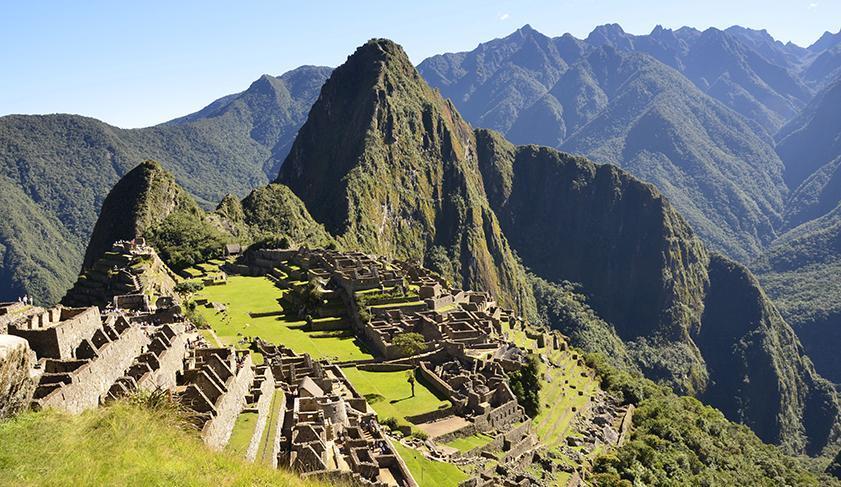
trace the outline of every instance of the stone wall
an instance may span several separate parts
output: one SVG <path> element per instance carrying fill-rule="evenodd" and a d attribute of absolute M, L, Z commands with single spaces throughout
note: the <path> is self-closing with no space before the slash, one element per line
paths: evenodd
<path fill-rule="evenodd" d="M 34 363 L 34 354 L 30 349 L 25 339 L 8 335 L 0 335 L 0 419 L 13 415 L 28 407 L 31 401 L 37 380 L 31 373 Z"/>
<path fill-rule="evenodd" d="M 635 411 L 635 407 L 633 404 L 629 404 L 623 417 L 621 421 L 617 443 L 617 447 L 622 446 L 626 439 L 632 425 L 633 415 Z"/>
<path fill-rule="evenodd" d="M 450 406 L 445 408 L 432 411 L 412 416 L 406 416 L 405 419 L 411 423 L 415 424 L 419 424 L 437 421 L 456 414 L 456 408 Z"/>
<path fill-rule="evenodd" d="M 40 407 L 61 409 L 71 413 L 79 413 L 87 409 L 97 407 L 115 381 L 124 375 L 126 370 L 133 362 L 136 356 L 140 354 L 149 340 L 147 334 L 139 327 L 133 326 L 126 329 L 118 339 L 105 345 L 97 351 L 98 357 L 72 372 L 72 382 L 66 384 L 40 399 L 36 401 Z"/>
<path fill-rule="evenodd" d="M 22 324 L 10 326 L 9 333 L 26 339 L 39 358 L 67 359 L 72 358 L 77 347 L 83 340 L 91 338 L 96 331 L 103 325 L 98 307 L 89 308 L 64 308 L 48 310 L 43 313 L 31 316 L 28 321 Z"/>
<path fill-rule="evenodd" d="M 522 407 L 518 404 L 516 400 L 510 400 L 482 415 L 475 417 L 474 422 L 478 431 L 483 432 L 496 429 L 499 430 L 505 430 L 511 425 L 523 419 L 525 415 Z"/>
<path fill-rule="evenodd" d="M 245 361 L 234 376 L 230 378 L 226 384 L 227 392 L 221 396 L 215 405 L 216 413 L 203 427 L 201 436 L 206 444 L 212 449 L 221 450 L 228 442 L 236 419 L 246 404 L 246 396 L 249 392 L 254 376 L 250 355 Z"/>

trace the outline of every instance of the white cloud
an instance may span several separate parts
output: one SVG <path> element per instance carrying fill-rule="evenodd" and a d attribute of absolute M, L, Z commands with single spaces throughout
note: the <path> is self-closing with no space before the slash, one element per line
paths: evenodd
<path fill-rule="evenodd" d="M 498 15 L 498 19 L 501 21 L 504 21 L 506 20 L 511 16 L 507 13 L 503 13 Z"/>
<path fill-rule="evenodd" d="M 819 4 L 817 2 L 813 2 L 809 4 L 809 8 L 811 9 L 815 9 Z"/>

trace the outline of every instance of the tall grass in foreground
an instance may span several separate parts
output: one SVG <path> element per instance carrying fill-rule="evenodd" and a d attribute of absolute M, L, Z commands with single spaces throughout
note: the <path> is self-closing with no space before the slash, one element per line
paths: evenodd
<path fill-rule="evenodd" d="M 55 411 L 28 412 L 0 423 L 0 486 L 78 486 L 99 485 L 122 486 L 215 486 L 290 485 L 309 487 L 326 485 L 318 482 L 302 480 L 293 473 L 275 470 L 246 462 L 233 456 L 211 451 L 204 445 L 179 412 L 160 398 L 148 396 L 113 403 L 109 406 L 73 416 Z"/>

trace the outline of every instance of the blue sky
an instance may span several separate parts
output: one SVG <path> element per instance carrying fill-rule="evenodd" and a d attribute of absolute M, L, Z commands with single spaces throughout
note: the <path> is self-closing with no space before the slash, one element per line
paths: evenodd
<path fill-rule="evenodd" d="M 555 36 L 568 32 L 584 38 L 595 25 L 617 22 L 633 34 L 648 33 L 657 23 L 673 29 L 687 24 L 701 29 L 711 26 L 723 28 L 733 24 L 766 29 L 778 39 L 808 45 L 827 30 L 835 32 L 841 28 L 841 1 L 837 0 L 625 0 L 486 1 L 463 0 L 411 2 L 397 1 L 214 2 L 182 1 L 157 2 L 93 1 L 80 2 L 0 0 L 0 115 L 12 113 L 75 113 L 91 116 L 121 127 L 138 127 L 156 124 L 194 111 L 220 96 L 243 90 L 263 73 L 277 75 L 302 64 L 338 66 L 359 44 L 372 37 L 388 37 L 403 45 L 415 64 L 435 53 L 473 49 L 480 42 L 507 35 L 527 23 L 545 34 Z"/>

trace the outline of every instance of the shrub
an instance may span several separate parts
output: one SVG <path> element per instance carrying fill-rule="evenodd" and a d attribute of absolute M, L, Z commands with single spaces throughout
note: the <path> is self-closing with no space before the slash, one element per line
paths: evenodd
<path fill-rule="evenodd" d="M 201 291 L 204 287 L 203 283 L 196 281 L 183 281 L 178 283 L 175 287 L 175 291 L 181 294 L 190 294 Z"/>

